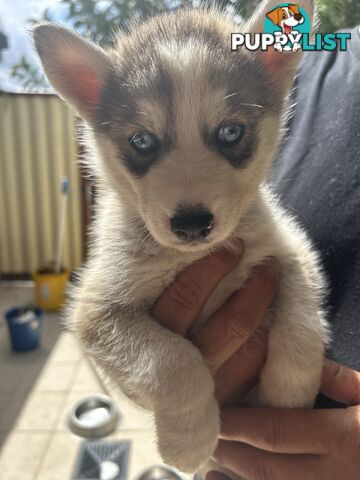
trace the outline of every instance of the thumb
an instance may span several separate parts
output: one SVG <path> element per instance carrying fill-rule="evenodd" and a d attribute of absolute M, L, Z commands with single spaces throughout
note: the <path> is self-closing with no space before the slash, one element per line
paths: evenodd
<path fill-rule="evenodd" d="M 344 366 L 334 361 L 326 359 L 324 365 L 322 376 L 321 391 L 323 394 L 332 399 L 348 405 L 356 405 L 360 404 L 360 373 Z"/>

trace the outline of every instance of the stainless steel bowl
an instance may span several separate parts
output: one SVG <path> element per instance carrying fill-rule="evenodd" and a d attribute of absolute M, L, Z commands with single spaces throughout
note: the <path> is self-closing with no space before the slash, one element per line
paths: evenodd
<path fill-rule="evenodd" d="M 68 413 L 67 418 L 67 424 L 70 430 L 75 434 L 84 438 L 94 439 L 103 437 L 110 434 L 115 430 L 121 415 L 117 406 L 111 398 L 105 395 L 96 394 L 86 397 L 75 403 Z"/>
<path fill-rule="evenodd" d="M 184 477 L 180 475 L 177 471 L 171 468 L 164 465 L 154 465 L 140 473 L 136 480 L 184 480 Z"/>

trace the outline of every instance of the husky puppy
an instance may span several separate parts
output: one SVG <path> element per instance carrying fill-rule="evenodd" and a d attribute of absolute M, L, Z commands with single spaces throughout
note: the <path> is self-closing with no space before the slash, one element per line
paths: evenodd
<path fill-rule="evenodd" d="M 154 412 L 160 453 L 165 462 L 187 472 L 192 472 L 207 461 L 216 445 L 219 426 L 219 409 L 214 397 L 214 379 L 199 350 L 189 341 L 163 327 L 150 316 L 151 307 L 164 290 L 187 265 L 220 248 L 233 248 L 239 238 L 245 243 L 245 252 L 238 266 L 221 281 L 202 310 L 199 322 L 206 320 L 251 275 L 251 269 L 269 256 L 277 256 L 282 266 L 280 284 L 270 324 L 268 356 L 258 386 L 260 403 L 281 407 L 311 407 L 319 388 L 326 333 L 326 326 L 321 307 L 322 278 L 318 266 L 318 258 L 304 232 L 278 204 L 264 183 L 279 140 L 285 102 L 301 53 L 278 53 L 271 48 L 266 52 L 230 51 L 230 35 L 237 27 L 214 9 L 185 9 L 161 15 L 131 27 L 128 32 L 119 34 L 114 48 L 103 50 L 65 27 L 52 24 L 41 24 L 34 31 L 35 43 L 47 76 L 61 96 L 75 108 L 87 125 L 86 141 L 90 151 L 88 161 L 96 176 L 98 184 L 97 215 L 93 230 L 92 250 L 73 300 L 70 315 L 71 325 L 86 350 L 116 384 L 134 401 Z M 241 27 L 241 32 L 262 32 L 266 13 L 277 5 L 274 0 L 265 0 L 248 22 Z M 313 17 L 311 0 L 304 0 L 301 6 Z"/>

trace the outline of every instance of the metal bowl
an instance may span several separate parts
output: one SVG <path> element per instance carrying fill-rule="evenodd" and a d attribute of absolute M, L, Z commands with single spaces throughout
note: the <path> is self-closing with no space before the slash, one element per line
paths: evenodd
<path fill-rule="evenodd" d="M 70 410 L 67 416 L 67 424 L 70 430 L 75 434 L 84 438 L 94 439 L 101 438 L 111 433 L 115 430 L 120 418 L 120 412 L 114 401 L 109 397 L 105 395 L 96 394 L 84 398 L 77 402 Z"/>
<path fill-rule="evenodd" d="M 154 465 L 140 473 L 136 480 L 184 480 L 184 477 L 179 474 L 176 470 L 171 468 L 164 465 Z"/>

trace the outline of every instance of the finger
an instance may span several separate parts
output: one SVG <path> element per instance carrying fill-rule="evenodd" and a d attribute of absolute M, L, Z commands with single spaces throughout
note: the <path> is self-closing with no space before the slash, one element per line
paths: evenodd
<path fill-rule="evenodd" d="M 230 478 L 226 475 L 224 473 L 213 470 L 210 470 L 206 475 L 206 480 L 230 480 Z"/>
<path fill-rule="evenodd" d="M 220 437 L 227 440 L 234 440 L 248 444 L 266 451 L 275 453 L 314 454 L 322 455 L 327 454 L 330 450 L 329 442 L 334 436 L 341 420 L 338 410 L 316 410 L 263 408 L 241 409 L 230 408 L 222 410 Z"/>
<path fill-rule="evenodd" d="M 237 253 L 222 249 L 199 260 L 190 265 L 178 275 L 177 279 L 169 286 L 156 302 L 153 307 L 152 312 L 153 317 L 166 327 L 184 336 L 189 328 L 199 315 L 206 301 L 214 289 L 223 278 L 236 266 L 240 259 L 243 249 L 243 244 L 239 239 L 236 244 Z"/>
<path fill-rule="evenodd" d="M 236 442 L 220 441 L 213 455 L 213 457 L 220 465 L 249 480 L 305 480 L 318 480 L 323 477 L 319 474 L 321 457 L 306 455 L 293 455 L 275 454 L 263 451 L 253 447 Z"/>
<path fill-rule="evenodd" d="M 202 326 L 198 330 L 192 339 L 201 351 L 212 371 L 217 371 L 248 339 L 254 332 L 263 318 L 276 292 L 280 268 L 279 262 L 275 259 L 270 259 L 262 265 L 256 268 L 252 276 L 241 289 L 237 290 L 217 312 Z"/>
<path fill-rule="evenodd" d="M 325 359 L 322 376 L 321 391 L 323 394 L 332 399 L 349 405 L 355 405 L 360 404 L 360 373 L 331 360 Z"/>
<path fill-rule="evenodd" d="M 216 393 L 216 397 L 219 403 L 222 407 L 231 405 L 236 406 L 240 398 L 243 400 L 248 392 L 254 387 L 258 380 L 258 377 L 266 359 L 268 331 L 264 329 L 258 329 L 258 331 L 247 341 L 245 345 L 241 348 L 228 360 L 218 370 L 215 377 Z"/>

